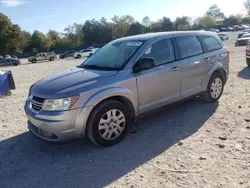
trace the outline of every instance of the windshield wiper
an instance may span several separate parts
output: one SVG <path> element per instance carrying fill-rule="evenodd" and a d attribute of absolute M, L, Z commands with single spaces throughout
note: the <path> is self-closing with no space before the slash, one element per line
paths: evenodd
<path fill-rule="evenodd" d="M 106 67 L 95 65 L 82 65 L 78 67 L 88 69 L 101 70 L 121 70 L 118 68 L 110 67 Z"/>

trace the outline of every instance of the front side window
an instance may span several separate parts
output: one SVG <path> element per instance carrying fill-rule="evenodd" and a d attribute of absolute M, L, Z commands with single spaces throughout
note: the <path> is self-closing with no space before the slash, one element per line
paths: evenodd
<path fill-rule="evenodd" d="M 202 45 L 201 44 L 198 38 L 194 36 L 187 36 L 183 37 L 177 37 L 176 40 L 178 46 L 180 51 L 180 54 L 181 58 L 186 58 L 201 54 L 203 53 Z"/>
<path fill-rule="evenodd" d="M 211 36 L 202 36 L 201 38 L 203 42 L 206 46 L 208 52 L 220 49 L 222 48 L 221 44 L 213 37 Z"/>
<path fill-rule="evenodd" d="M 88 69 L 104 69 L 102 70 L 109 69 L 121 69 L 123 66 L 136 51 L 143 43 L 143 41 L 131 41 L 128 40 L 124 41 L 114 41 L 109 43 L 97 51 L 90 57 L 84 62 L 78 67 L 80 67 Z"/>
<path fill-rule="evenodd" d="M 175 54 L 173 45 L 172 40 L 173 39 L 163 39 L 156 42 L 149 47 L 146 51 L 141 58 L 147 57 L 151 57 L 154 58 L 156 66 L 157 66 L 168 63 L 175 61 Z"/>

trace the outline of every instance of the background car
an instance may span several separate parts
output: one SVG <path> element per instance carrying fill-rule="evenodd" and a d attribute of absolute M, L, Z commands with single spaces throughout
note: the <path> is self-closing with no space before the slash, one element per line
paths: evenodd
<path fill-rule="evenodd" d="M 19 59 L 13 58 L 6 58 L 8 59 L 4 59 L 0 60 L 0 66 L 12 65 L 16 66 L 20 65 L 20 63 Z"/>
<path fill-rule="evenodd" d="M 229 31 L 233 31 L 234 30 L 233 27 L 227 27 L 228 32 Z"/>
<path fill-rule="evenodd" d="M 222 41 L 228 40 L 229 39 L 229 35 L 226 33 L 219 33 L 218 35 Z"/>
<path fill-rule="evenodd" d="M 245 34 L 239 38 L 237 40 L 235 44 L 235 46 L 246 45 L 247 45 L 247 44 L 250 39 L 250 33 L 246 33 L 248 34 Z"/>
<path fill-rule="evenodd" d="M 248 67 L 250 67 L 250 42 L 248 42 L 246 48 L 246 62 Z"/>
<path fill-rule="evenodd" d="M 82 50 L 73 54 L 75 55 L 72 57 L 77 58 L 79 58 L 77 59 L 84 57 L 88 57 L 89 55 L 94 53 L 94 50 L 92 49 L 86 49 Z"/>
<path fill-rule="evenodd" d="M 242 28 L 238 25 L 234 25 L 233 27 L 234 31 L 240 31 Z"/>
<path fill-rule="evenodd" d="M 224 27 L 219 29 L 221 30 L 219 31 L 226 31 L 228 30 Z"/>
<path fill-rule="evenodd" d="M 69 50 L 71 51 L 67 51 L 62 54 L 59 55 L 60 60 L 61 59 L 69 57 L 73 57 L 73 54 L 77 52 L 73 50 Z"/>

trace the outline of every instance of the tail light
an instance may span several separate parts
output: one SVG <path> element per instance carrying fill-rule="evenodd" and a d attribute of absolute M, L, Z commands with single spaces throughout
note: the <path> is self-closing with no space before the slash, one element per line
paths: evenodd
<path fill-rule="evenodd" d="M 228 49 L 227 51 L 227 55 L 229 56 L 230 55 L 230 51 Z"/>

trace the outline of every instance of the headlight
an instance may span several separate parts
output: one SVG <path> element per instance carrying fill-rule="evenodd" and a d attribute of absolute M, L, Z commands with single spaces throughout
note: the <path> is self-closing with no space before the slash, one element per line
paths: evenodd
<path fill-rule="evenodd" d="M 58 99 L 45 99 L 43 104 L 42 109 L 46 111 L 57 111 L 68 110 L 75 104 L 79 97 L 78 95 L 68 98 Z"/>

